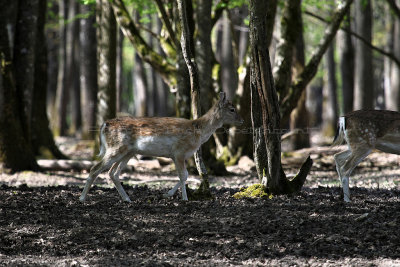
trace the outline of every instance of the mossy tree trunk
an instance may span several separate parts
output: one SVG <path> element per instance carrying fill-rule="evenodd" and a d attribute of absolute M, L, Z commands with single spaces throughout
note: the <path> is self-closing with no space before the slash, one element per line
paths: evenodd
<path fill-rule="evenodd" d="M 280 134 L 279 130 L 280 126 L 280 120 L 278 100 L 277 94 L 273 79 L 268 49 L 266 42 L 266 32 L 265 28 L 266 22 L 266 13 L 268 2 L 263 0 L 250 0 L 250 35 L 251 57 L 251 71 L 250 84 L 252 95 L 252 118 L 253 128 L 255 132 L 254 137 L 254 144 L 257 144 L 258 150 L 254 150 L 258 173 L 261 179 L 265 172 L 265 176 L 262 182 L 272 194 L 286 194 L 296 192 L 300 190 L 312 165 L 312 161 L 309 156 L 301 168 L 299 173 L 291 182 L 285 177 L 281 163 L 281 151 Z"/>

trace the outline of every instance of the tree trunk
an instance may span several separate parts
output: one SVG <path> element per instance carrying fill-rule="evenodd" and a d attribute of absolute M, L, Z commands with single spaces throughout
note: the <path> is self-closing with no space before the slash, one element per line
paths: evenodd
<path fill-rule="evenodd" d="M 97 122 L 100 126 L 105 120 L 113 118 L 116 116 L 116 22 L 112 11 L 110 2 L 107 0 L 97 0 L 96 21 L 98 25 L 97 31 L 98 49 L 97 55 L 98 61 L 98 92 L 97 96 L 98 102 L 98 114 Z"/>
<path fill-rule="evenodd" d="M 80 73 L 79 66 L 80 68 L 79 41 L 79 21 L 76 17 L 79 13 L 79 5 L 77 1 L 69 0 L 69 7 L 68 16 L 70 21 L 67 25 L 67 35 L 66 33 L 67 41 L 66 49 L 67 57 L 67 89 L 70 95 L 70 103 L 71 125 L 71 133 L 79 133 L 81 130 L 82 122 L 81 111 L 80 88 L 80 83 L 79 79 Z"/>
<path fill-rule="evenodd" d="M 324 92 L 323 115 L 323 131 L 325 135 L 332 136 L 335 134 L 337 120 L 338 118 L 337 97 L 336 92 L 337 94 L 336 70 L 336 66 L 334 58 L 334 47 L 332 43 L 329 47 L 325 55 L 326 73 L 327 74 L 326 81 L 324 87 Z"/>
<path fill-rule="evenodd" d="M 67 105 L 68 101 L 67 80 L 67 65 L 66 42 L 66 30 L 65 21 L 68 16 L 68 9 L 67 0 L 61 0 L 59 3 L 59 14 L 60 18 L 59 22 L 60 24 L 59 29 L 60 31 L 59 36 L 59 57 L 58 76 L 56 98 L 56 109 L 57 109 L 55 122 L 56 126 L 55 129 L 58 135 L 62 136 L 66 135 L 67 129 Z"/>
<path fill-rule="evenodd" d="M 16 90 L 18 98 L 21 102 L 18 106 L 21 109 L 19 113 L 21 117 L 22 127 L 25 138 L 29 144 L 31 143 L 32 125 L 32 113 L 33 107 L 32 103 L 33 99 L 34 77 L 34 72 L 35 48 L 37 25 L 39 0 L 33 0 L 26 3 L 18 5 L 17 22 L 15 36 L 15 41 L 13 58 L 15 69 Z"/>
<path fill-rule="evenodd" d="M 252 126 L 251 124 L 252 120 L 251 115 L 251 104 L 252 94 L 250 88 L 250 65 L 244 61 L 247 57 L 248 45 L 249 33 L 245 31 L 241 31 L 239 39 L 239 63 L 241 66 L 242 70 L 239 76 L 238 89 L 236 95 L 236 100 L 238 100 L 237 107 L 240 115 L 244 120 L 244 124 L 239 128 L 233 126 L 229 132 L 228 143 L 227 143 L 230 155 L 237 159 L 242 155 L 246 155 L 253 158 L 253 137 L 250 130 Z M 277 11 L 277 0 L 271 0 L 267 8 L 266 19 L 266 31 L 267 29 L 266 38 L 267 38 L 266 43 L 269 47 L 271 42 L 274 28 L 276 11 Z M 242 19 L 242 26 L 244 26 L 244 16 Z"/>
<path fill-rule="evenodd" d="M 67 157 L 59 150 L 54 141 L 52 132 L 49 127 L 49 121 L 47 116 L 46 107 L 47 83 L 48 79 L 47 72 L 47 49 L 45 37 L 45 30 L 47 0 L 39 0 L 39 13 L 37 23 L 37 32 L 35 48 L 34 79 L 33 102 L 32 117 L 32 145 L 34 153 L 41 156 L 48 157 L 53 156 L 59 159 L 66 159 Z"/>
<path fill-rule="evenodd" d="M 188 70 L 188 67 L 183 56 L 180 46 L 177 49 L 177 67 L 178 65 L 177 72 L 177 88 L 175 96 L 175 100 L 176 116 L 189 119 L 191 117 L 190 106 L 189 104 L 191 99 L 190 82 L 190 74 Z M 177 25 L 180 23 L 179 16 L 175 16 L 174 20 Z M 192 32 L 190 32 L 188 37 L 190 39 L 192 39 Z M 194 15 L 190 13 L 191 14 L 187 14 L 188 17 Z M 185 12 L 187 12 L 187 6 L 185 3 L 186 8 Z M 188 30 L 190 31 L 190 27 L 188 26 Z M 176 14 L 179 12 L 175 13 Z"/>
<path fill-rule="evenodd" d="M 372 49 L 359 40 L 356 41 L 355 56 L 355 83 L 354 108 L 355 110 L 364 109 L 374 109 L 374 80 L 372 58 L 373 60 Z M 356 25 L 357 33 L 370 43 L 372 42 L 372 15 L 371 0 L 356 0 Z M 398 98 L 398 96 L 391 96 Z"/>
<path fill-rule="evenodd" d="M 156 100 L 155 102 L 156 94 L 156 77 L 154 69 L 148 64 L 146 64 L 146 70 L 148 85 L 147 89 L 148 91 L 148 96 L 146 100 L 147 104 L 147 110 L 148 116 L 153 117 L 155 116 L 155 106 Z M 153 49 L 155 49 L 154 42 L 154 38 L 152 34 L 148 32 L 148 40 L 149 46 Z M 149 22 L 146 26 L 151 30 L 153 30 L 153 18 L 150 14 L 148 17 L 149 18 Z"/>
<path fill-rule="evenodd" d="M 292 79 L 292 68 L 293 56 L 295 49 L 297 40 L 301 34 L 302 30 L 301 3 L 301 1 L 297 0 L 289 0 L 285 1 L 285 5 L 281 21 L 281 37 L 277 49 L 275 60 L 276 61 L 275 65 L 280 67 L 276 69 L 274 74 L 276 89 L 278 93 L 280 98 L 283 98 L 287 93 L 289 87 L 290 87 Z"/>
<path fill-rule="evenodd" d="M 278 99 L 273 79 L 268 49 L 266 42 L 266 20 L 265 16 L 267 8 L 267 2 L 263 0 L 250 0 L 250 34 L 251 56 L 251 74 L 250 83 L 252 94 L 252 116 L 253 130 L 255 134 L 254 144 L 266 144 L 264 149 L 265 154 L 260 154 L 255 150 L 255 156 L 259 178 L 272 194 L 285 194 L 300 191 L 313 162 L 309 157 L 302 167 L 298 175 L 292 181 L 288 181 L 283 171 L 281 163 L 280 122 Z"/>
<path fill-rule="evenodd" d="M 296 106 L 301 95 L 309 83 L 314 77 L 317 72 L 319 64 L 326 50 L 334 38 L 346 13 L 347 13 L 353 0 L 345 0 L 342 5 L 339 5 L 337 9 L 332 16 L 331 23 L 328 25 L 320 42 L 313 52 L 310 59 L 304 68 L 304 70 L 295 78 L 286 95 L 280 98 L 280 110 L 282 121 L 281 120 L 282 125 L 285 125 L 289 118 L 292 111 Z"/>
<path fill-rule="evenodd" d="M 146 107 L 147 101 L 146 102 L 147 96 L 147 87 L 146 71 L 144 67 L 144 63 L 140 57 L 136 52 L 134 62 L 135 62 L 134 77 L 134 90 L 135 112 L 135 116 L 140 117 L 148 116 L 147 115 L 147 105 Z"/>
<path fill-rule="evenodd" d="M 189 28 L 187 8 L 186 4 L 186 0 L 178 0 L 178 4 L 179 16 L 181 24 L 182 31 L 181 40 L 181 46 L 182 52 L 190 77 L 191 100 L 192 106 L 191 104 L 193 119 L 201 118 L 200 93 L 200 85 L 198 71 L 196 63 L 191 59 L 193 58 L 191 40 L 192 42 L 191 33 Z M 196 166 L 202 181 L 196 193 L 201 196 L 210 197 L 211 194 L 209 188 L 208 174 L 202 159 L 201 148 L 194 155 Z"/>
<path fill-rule="evenodd" d="M 59 30 L 54 27 L 48 27 L 46 30 L 46 37 L 48 65 L 47 99 L 47 113 L 52 115 L 49 116 L 50 124 L 50 129 L 56 129 L 56 113 L 57 115 L 56 103 L 57 85 L 59 66 L 59 48 L 60 44 L 59 35 Z M 55 2 L 51 8 L 51 12 L 55 14 L 59 14 L 59 4 Z M 59 19 L 54 17 L 48 16 L 48 23 L 57 24 L 59 23 Z"/>
<path fill-rule="evenodd" d="M 391 98 L 395 98 L 397 103 L 393 110 L 400 110 L 400 66 L 396 64 L 392 64 L 391 68 L 390 83 L 392 93 Z M 394 19 L 393 40 L 393 53 L 396 57 L 396 58 L 400 59 L 400 19 L 397 15 Z M 398 6 L 400 3 L 398 0 L 397 2 Z"/>
<path fill-rule="evenodd" d="M 349 11 L 344 21 L 343 27 L 348 31 L 342 30 L 338 32 L 338 44 L 339 48 L 340 68 L 342 83 L 343 113 L 346 114 L 353 110 L 354 82 L 354 50 L 352 42 L 351 34 L 348 32 L 351 28 L 350 12 Z"/>
<path fill-rule="evenodd" d="M 320 79 L 316 79 L 307 87 L 306 100 L 306 105 L 309 112 L 309 126 L 312 127 L 319 127 L 322 123 L 322 118 L 323 88 L 323 83 L 322 79 L 318 78 Z"/>
<path fill-rule="evenodd" d="M 123 85 L 124 87 L 123 78 L 123 63 L 124 65 L 123 58 L 123 46 L 124 36 L 121 30 L 118 31 L 117 42 L 117 50 L 116 55 L 117 53 L 116 60 L 116 113 L 118 113 L 122 111 L 123 101 L 122 102 Z"/>
<path fill-rule="evenodd" d="M 159 73 L 156 73 L 156 98 L 157 96 L 156 105 L 156 116 L 161 116 L 159 117 L 167 116 L 169 113 L 168 103 L 169 89 L 167 85 L 164 81 Z M 162 28 L 162 24 L 160 19 L 158 17 L 157 20 L 157 33 L 161 33 Z M 160 45 L 157 45 L 157 49 L 158 53 L 163 54 L 165 55 Z"/>
<path fill-rule="evenodd" d="M 80 58 L 81 56 L 80 65 L 81 77 L 80 81 L 82 106 L 83 110 L 82 111 L 84 118 L 82 128 L 82 137 L 85 138 L 94 139 L 96 135 L 96 123 L 97 101 L 98 84 L 97 79 L 97 45 L 95 24 L 96 20 L 95 13 L 86 18 L 81 19 L 80 44 Z M 83 13 L 91 12 L 95 12 L 95 5 L 81 5 L 82 11 Z"/>
<path fill-rule="evenodd" d="M 397 103 L 397 99 L 392 97 L 392 90 L 394 89 L 391 85 L 391 70 L 393 63 L 389 57 L 384 57 L 384 83 L 385 105 L 385 109 L 394 111 L 398 110 Z M 388 30 L 386 34 L 386 51 L 393 53 L 394 30 L 394 20 L 399 18 L 394 18 L 391 14 L 391 9 L 388 7 L 386 7 L 386 17 L 385 26 Z"/>
<path fill-rule="evenodd" d="M 295 150 L 311 146 L 310 145 L 310 140 L 308 128 L 309 126 L 309 116 L 306 105 L 306 90 L 304 90 L 300 98 L 296 108 L 291 112 L 290 129 L 296 133 L 291 137 L 291 147 Z M 296 5 L 295 15 L 297 24 L 300 24 L 300 29 L 295 43 L 292 67 L 295 76 L 299 75 L 303 71 L 305 64 L 305 47 L 303 33 L 303 22 L 301 14 L 301 5 Z"/>
<path fill-rule="evenodd" d="M 2 169 L 8 169 L 13 172 L 25 170 L 37 170 L 39 169 L 30 145 L 25 139 L 20 114 L 22 110 L 17 108 L 20 104 L 16 92 L 16 83 L 14 69 L 15 68 L 12 56 L 12 46 L 17 47 L 21 46 L 9 41 L 13 40 L 12 36 L 14 32 L 9 33 L 11 29 L 17 32 L 15 21 L 21 19 L 15 16 L 18 8 L 17 2 L 14 1 L 10 2 L 2 1 L 0 4 L 0 90 L 0 130 L 0 162 L 3 164 Z"/>
<path fill-rule="evenodd" d="M 227 95 L 226 97 L 229 99 L 234 99 L 236 90 L 238 86 L 237 66 L 236 66 L 234 58 L 234 52 L 232 46 L 232 41 L 231 26 L 226 14 L 223 16 L 222 23 L 223 27 L 222 32 L 222 43 L 220 59 L 221 58 L 220 65 L 221 63 L 221 68 L 220 72 L 221 78 L 220 77 L 222 89 Z"/>

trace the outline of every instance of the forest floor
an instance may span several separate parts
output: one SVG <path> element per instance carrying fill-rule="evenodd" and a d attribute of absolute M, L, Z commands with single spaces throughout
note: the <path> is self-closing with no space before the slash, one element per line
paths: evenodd
<path fill-rule="evenodd" d="M 343 203 L 332 155 L 342 148 L 316 147 L 284 154 L 283 161 L 286 174 L 295 174 L 308 153 L 315 161 L 302 191 L 294 196 L 275 196 L 271 199 L 244 199 L 238 200 L 232 197 L 240 188 L 257 182 L 255 170 L 245 164 L 229 167 L 229 175 L 210 178 L 214 200 L 181 202 L 179 192 L 172 198 L 166 199 L 161 196 L 176 183 L 176 176 L 171 165 L 159 164 L 157 160 L 140 160 L 133 163 L 135 171 L 122 174 L 123 185 L 133 202 L 129 204 L 121 201 L 117 192 L 108 182 L 104 172 L 89 192 L 87 201 L 83 204 L 78 201 L 87 173 L 72 171 L 23 172 L 10 175 L 0 173 L 0 265 L 18 266 L 228 266 L 400 266 L 400 156 L 373 153 L 356 169 L 350 181 L 351 203 Z M 90 153 L 85 144 L 64 139 L 60 144 L 64 152 L 75 158 L 87 158 Z M 198 182 L 195 175 L 190 175 L 189 186 L 196 189 Z"/>

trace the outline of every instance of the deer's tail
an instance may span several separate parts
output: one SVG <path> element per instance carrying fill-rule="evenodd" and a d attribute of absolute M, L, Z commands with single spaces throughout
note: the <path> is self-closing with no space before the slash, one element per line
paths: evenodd
<path fill-rule="evenodd" d="M 99 154 L 96 156 L 100 157 L 103 157 L 105 153 L 106 149 L 106 145 L 105 132 L 106 123 L 104 122 L 101 127 L 100 130 L 99 138 L 100 150 Z"/>
<path fill-rule="evenodd" d="M 338 125 L 337 130 L 332 144 L 331 147 L 341 145 L 345 139 L 345 130 L 346 132 L 345 117 L 343 116 L 338 119 Z"/>

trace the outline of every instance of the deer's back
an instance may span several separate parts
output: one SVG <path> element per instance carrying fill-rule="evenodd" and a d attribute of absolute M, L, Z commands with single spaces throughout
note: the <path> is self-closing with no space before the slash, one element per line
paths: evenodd
<path fill-rule="evenodd" d="M 173 157 L 177 154 L 182 153 L 192 155 L 198 148 L 200 144 L 199 138 L 193 121 L 181 118 L 161 117 L 138 118 L 132 117 L 121 117 L 106 121 L 105 126 L 104 133 L 106 137 L 108 147 L 116 147 L 125 146 L 127 149 L 135 151 L 135 153 L 144 155 L 155 156 Z"/>

